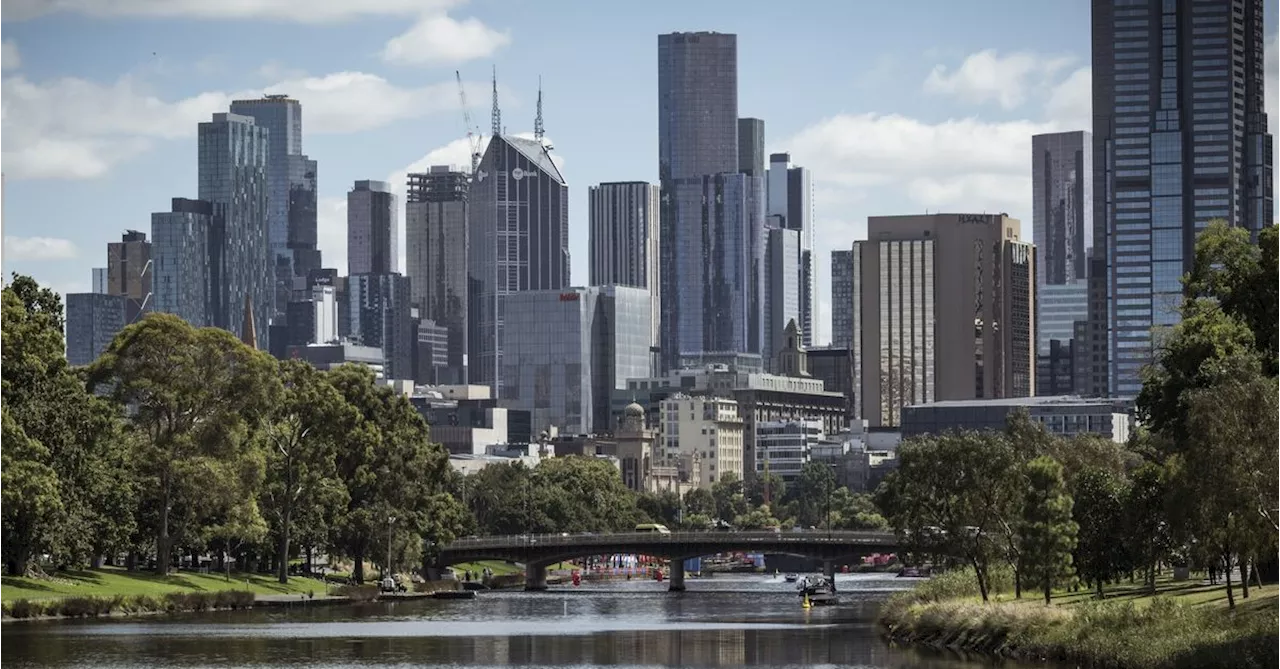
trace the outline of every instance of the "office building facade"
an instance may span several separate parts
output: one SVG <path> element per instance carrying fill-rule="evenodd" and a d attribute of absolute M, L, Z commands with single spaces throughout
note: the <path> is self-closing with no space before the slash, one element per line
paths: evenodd
<path fill-rule="evenodd" d="M 698 234 L 704 224 L 703 199 L 706 189 L 704 182 L 709 176 L 733 173 L 739 171 L 738 148 L 737 35 L 708 32 L 663 34 L 658 36 L 659 160 L 659 184 L 662 194 L 660 214 L 660 258 L 661 356 L 664 370 L 678 367 L 681 356 L 707 350 L 701 334 L 705 328 L 696 323 L 707 290 L 711 290 L 701 278 L 706 265 L 718 262 L 714 256 L 706 255 L 708 263 L 694 258 L 715 250 Z M 696 306 L 687 302 L 697 300 Z"/>
<path fill-rule="evenodd" d="M 751 118 L 738 118 L 738 158 L 739 162 L 738 171 L 748 175 L 762 177 L 766 176 L 765 165 L 766 152 L 765 143 L 765 125 L 763 119 Z"/>
<path fill-rule="evenodd" d="M 317 162 L 302 155 L 289 156 L 289 166 L 287 250 L 291 263 L 290 274 L 285 276 L 282 268 L 278 275 L 281 283 L 291 279 L 296 286 L 297 280 L 306 278 L 311 271 L 322 267 L 322 254 L 318 247 L 318 204 L 317 195 L 318 171 Z"/>
<path fill-rule="evenodd" d="M 700 476 L 696 487 L 708 489 L 728 474 L 739 480 L 744 480 L 744 429 L 737 400 L 723 397 L 692 396 L 677 394 L 661 402 L 659 449 L 662 461 L 672 463 L 695 458 L 701 461 Z"/>
<path fill-rule="evenodd" d="M 939 214 L 919 216 L 869 217 L 868 240 L 853 244 L 853 291 L 852 347 L 856 419 L 866 419 L 871 427 L 899 426 L 902 406 L 940 400 L 1029 396 L 1035 391 L 1034 246 L 1021 241 L 1020 222 L 1001 214 Z"/>
<path fill-rule="evenodd" d="M 647 289 L 613 285 L 596 287 L 517 292 L 506 297 L 506 338 L 503 343 L 504 365 L 504 403 L 512 408 L 531 411 L 535 433 L 555 426 L 568 435 L 612 432 L 611 403 L 613 393 L 626 387 L 627 379 L 648 376 L 651 308 Z"/>
<path fill-rule="evenodd" d="M 346 305 L 350 321 L 350 338 L 357 344 L 381 349 L 384 360 L 383 371 L 387 379 L 413 379 L 413 348 L 416 339 L 412 320 L 410 287 L 408 278 L 397 273 L 354 275 L 347 277 Z"/>
<path fill-rule="evenodd" d="M 218 287 L 212 284 L 212 263 L 217 259 L 211 244 L 214 226 L 213 205 L 207 201 L 176 198 L 171 201 L 171 211 L 153 213 L 151 219 L 152 255 L 152 310 L 175 314 L 196 328 L 213 325 L 213 296 Z"/>
<path fill-rule="evenodd" d="M 92 288 L 91 292 L 102 294 L 108 294 L 108 268 L 103 267 L 99 268 L 91 268 L 92 280 Z"/>
<path fill-rule="evenodd" d="M 71 293 L 66 295 L 66 351 L 68 363 L 73 366 L 81 366 L 93 363 L 107 348 L 116 335 L 125 327 L 129 298 L 122 295 L 94 293 Z"/>
<path fill-rule="evenodd" d="M 791 322 L 798 324 L 802 322 L 802 274 L 801 269 L 802 257 L 800 231 L 774 227 L 766 231 L 765 284 L 763 306 L 765 322 L 764 331 L 765 370 L 778 373 L 773 361 L 783 347 L 784 331 Z"/>
<path fill-rule="evenodd" d="M 492 386 L 497 397 L 504 398 L 506 366 L 503 359 L 506 300 L 511 294 L 528 290 L 559 290 L 569 285 L 570 261 L 568 246 L 568 189 L 564 178 L 543 143 L 506 135 L 490 139 L 470 189 L 468 272 L 468 372 L 470 383 Z"/>
<path fill-rule="evenodd" d="M 409 174 L 406 207 L 407 275 L 410 279 L 414 305 L 418 307 L 421 318 L 430 320 L 446 330 L 446 341 L 441 352 L 446 358 L 445 378 L 439 382 L 463 384 L 467 382 L 468 276 L 469 231 L 468 227 L 469 179 L 466 173 L 445 166 L 432 166 L 427 173 Z"/>
<path fill-rule="evenodd" d="M 852 342 L 852 321 L 853 299 L 852 289 L 853 279 L 853 266 L 852 253 L 849 249 L 831 250 L 831 327 L 830 334 L 832 347 L 849 349 Z"/>
<path fill-rule="evenodd" d="M 589 191 L 590 216 L 589 245 L 590 286 L 619 285 L 643 288 L 650 292 L 651 309 L 652 347 L 658 347 L 661 324 L 661 307 L 659 297 L 660 277 L 659 222 L 660 192 L 657 186 L 644 182 L 612 182 L 591 187 Z"/>
<path fill-rule="evenodd" d="M 255 124 L 254 118 L 228 113 L 216 113 L 210 122 L 199 123 L 198 133 L 198 199 L 212 204 L 213 220 L 209 240 L 211 252 L 210 280 L 211 292 L 211 325 L 229 330 L 238 337 L 242 337 L 243 313 L 246 297 L 252 302 L 254 322 L 262 324 L 257 336 L 258 346 L 268 350 L 269 330 L 267 326 L 275 312 L 274 297 L 274 275 L 270 255 L 267 221 L 267 178 L 268 130 Z"/>
<path fill-rule="evenodd" d="M 386 182 L 370 180 L 357 180 L 348 194 L 347 219 L 348 275 L 367 274 L 386 274 L 398 272 L 398 213 L 395 196 Z"/>
<path fill-rule="evenodd" d="M 1091 296 L 1107 300 L 1105 307 L 1090 305 L 1093 333 L 1107 333 L 1105 382 L 1113 396 L 1135 396 L 1141 389 L 1140 369 L 1153 358 L 1153 336 L 1178 322 L 1181 291 L 1179 279 L 1191 266 L 1196 238 L 1211 220 L 1220 219 L 1255 232 L 1274 221 L 1272 137 L 1268 132 L 1264 98 L 1264 0 L 1093 0 L 1092 9 L 1093 180 L 1096 270 Z"/>
<path fill-rule="evenodd" d="M 766 227 L 798 231 L 800 247 L 798 252 L 799 322 L 806 346 L 812 346 L 814 295 L 813 232 L 812 211 L 812 189 L 809 171 L 805 168 L 791 165 L 789 153 L 776 153 L 771 155 L 767 181 L 767 198 Z"/>

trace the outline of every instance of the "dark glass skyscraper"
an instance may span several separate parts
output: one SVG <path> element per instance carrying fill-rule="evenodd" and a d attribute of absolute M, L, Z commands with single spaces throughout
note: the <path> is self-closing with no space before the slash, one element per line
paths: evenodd
<path fill-rule="evenodd" d="M 737 35 L 706 32 L 665 34 L 658 37 L 659 175 L 662 195 L 660 217 L 660 256 L 661 350 L 665 369 L 675 367 L 682 355 L 710 352 L 702 333 L 726 328 L 743 330 L 736 340 L 745 339 L 746 323 L 712 323 L 713 309 L 704 310 L 716 289 L 704 282 L 703 273 L 711 262 L 708 252 L 714 249 L 697 232 L 709 217 L 703 197 L 710 187 L 707 177 L 738 172 Z M 743 222 L 732 227 L 741 233 Z M 756 200 L 762 212 L 764 203 Z"/>
<path fill-rule="evenodd" d="M 466 173 L 443 166 L 432 166 L 429 173 L 408 174 L 406 210 L 407 275 L 410 279 L 413 298 L 422 319 L 430 320 L 445 329 L 445 379 L 452 383 L 466 383 L 467 326 L 468 316 L 467 290 L 469 177 Z"/>
<path fill-rule="evenodd" d="M 212 204 L 213 220 L 209 242 L 212 259 L 210 271 L 212 324 L 230 331 L 240 337 L 243 321 L 243 307 L 247 295 L 252 300 L 254 321 L 264 325 L 258 329 L 258 345 L 267 351 L 271 318 L 274 314 L 274 277 L 270 260 L 267 223 L 267 193 L 266 172 L 268 148 L 268 131 L 255 123 L 254 118 L 228 113 L 215 113 L 211 122 L 200 123 L 198 133 L 198 198 Z"/>
<path fill-rule="evenodd" d="M 208 327 L 212 320 L 211 291 L 217 287 L 211 284 L 211 261 L 210 236 L 213 225 L 213 207 L 209 202 L 174 197 L 170 212 L 152 213 L 153 310 L 177 315 L 195 327 Z"/>
<path fill-rule="evenodd" d="M 1263 0 L 1094 0 L 1092 8 L 1094 255 L 1091 266 L 1091 338 L 1106 333 L 1107 351 L 1091 351 L 1109 362 L 1105 370 L 1094 369 L 1095 384 L 1118 396 L 1133 396 L 1141 389 L 1140 369 L 1151 360 L 1153 330 L 1176 324 L 1181 296 L 1180 276 L 1191 266 L 1197 234 L 1214 218 L 1255 231 L 1273 222 L 1272 147 L 1264 106 L 1264 47 Z"/>
<path fill-rule="evenodd" d="M 469 313 L 468 377 L 471 383 L 490 385 L 498 398 L 507 399 L 503 379 L 516 370 L 507 370 L 502 357 L 506 296 L 518 291 L 562 289 L 570 284 L 570 259 L 568 247 L 568 189 L 564 178 L 541 142 L 505 135 L 491 138 L 470 187 L 468 287 Z"/>

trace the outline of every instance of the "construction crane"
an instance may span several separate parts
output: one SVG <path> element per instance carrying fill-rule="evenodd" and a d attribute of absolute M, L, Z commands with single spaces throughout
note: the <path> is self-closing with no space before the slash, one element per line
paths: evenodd
<path fill-rule="evenodd" d="M 457 83 L 460 102 L 462 109 L 467 138 L 470 146 L 471 154 L 471 168 L 470 172 L 473 178 L 476 173 L 481 155 L 482 138 L 473 125 L 465 93 L 465 89 L 459 71 L 455 70 L 455 75 Z"/>

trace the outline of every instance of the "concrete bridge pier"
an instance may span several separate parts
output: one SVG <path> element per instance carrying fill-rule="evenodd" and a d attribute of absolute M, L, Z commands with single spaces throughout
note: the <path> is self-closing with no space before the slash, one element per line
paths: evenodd
<path fill-rule="evenodd" d="M 823 561 L 823 573 L 826 578 L 829 579 L 832 586 L 832 590 L 835 591 L 835 582 L 836 566 L 834 560 L 827 559 Z"/>
<path fill-rule="evenodd" d="M 669 592 L 682 592 L 686 590 L 685 583 L 685 564 L 684 560 L 674 558 L 669 560 Z"/>
<path fill-rule="evenodd" d="M 530 563 L 526 565 L 525 591 L 530 592 L 546 591 L 548 589 L 546 571 L 546 565 L 542 565 Z"/>

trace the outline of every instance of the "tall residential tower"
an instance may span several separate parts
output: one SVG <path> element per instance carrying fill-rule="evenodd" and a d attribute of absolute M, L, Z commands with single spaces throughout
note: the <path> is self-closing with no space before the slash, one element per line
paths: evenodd
<path fill-rule="evenodd" d="M 452 383 L 466 383 L 468 316 L 467 284 L 469 179 L 466 173 L 447 166 L 432 166 L 428 173 L 409 174 L 406 207 L 407 275 L 410 279 L 413 303 L 418 307 L 421 318 L 433 321 L 446 330 L 446 375 Z"/>

